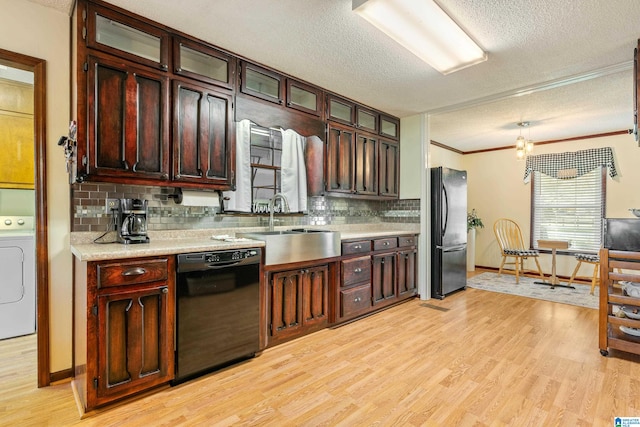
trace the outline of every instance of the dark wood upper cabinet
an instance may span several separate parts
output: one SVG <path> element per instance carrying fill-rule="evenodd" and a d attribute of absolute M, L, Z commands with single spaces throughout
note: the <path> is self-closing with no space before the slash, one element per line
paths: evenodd
<path fill-rule="evenodd" d="M 365 134 L 356 134 L 355 153 L 355 190 L 356 194 L 367 195 L 378 195 L 378 182 L 376 170 L 378 161 L 378 143 L 377 138 L 369 136 Z"/>
<path fill-rule="evenodd" d="M 355 124 L 355 103 L 331 94 L 327 94 L 327 119 L 352 126 Z"/>
<path fill-rule="evenodd" d="M 169 33 L 148 23 L 93 3 L 89 3 L 86 21 L 86 42 L 88 47 L 99 50 L 125 58 L 147 66 L 167 71 L 169 67 Z"/>
<path fill-rule="evenodd" d="M 359 105 L 356 105 L 356 128 L 367 131 L 378 134 L 378 113 L 370 109 L 365 108 Z"/>
<path fill-rule="evenodd" d="M 242 60 L 241 71 L 241 92 L 261 99 L 283 105 L 285 97 L 285 80 L 284 76 L 247 62 Z"/>
<path fill-rule="evenodd" d="M 235 186 L 233 167 L 235 160 L 235 123 L 233 119 L 233 98 L 231 94 L 214 90 L 210 87 L 175 80 L 173 84 L 173 94 L 174 106 L 173 115 L 174 181 L 208 184 L 206 187 L 229 190 Z"/>
<path fill-rule="evenodd" d="M 396 140 L 399 140 L 400 120 L 394 117 L 388 116 L 380 113 L 379 118 L 380 116 L 379 135 Z"/>
<path fill-rule="evenodd" d="M 391 149 L 380 140 L 399 142 L 400 123 L 398 119 L 272 69 L 239 58 L 213 45 L 100 0 L 78 0 L 76 21 L 77 72 L 74 81 L 77 86 L 78 157 L 77 162 L 78 182 L 88 180 L 226 190 L 235 189 L 235 121 L 246 119 L 265 127 L 276 126 L 294 130 L 305 136 L 317 135 L 327 145 L 323 148 L 319 167 L 315 166 L 314 195 L 325 191 L 374 198 L 397 197 L 398 163 L 388 159 L 398 154 L 398 145 Z"/>
<path fill-rule="evenodd" d="M 206 83 L 234 90 L 236 82 L 236 58 L 213 48 L 182 37 L 173 36 L 173 52 L 174 72 L 179 75 Z"/>
<path fill-rule="evenodd" d="M 137 178 L 169 180 L 169 80 L 165 73 L 137 66 L 124 60 L 89 56 L 87 64 L 88 100 L 88 143 L 85 151 L 79 148 L 79 155 L 87 158 L 87 173 L 100 176 L 110 176 L 120 178 Z"/>
<path fill-rule="evenodd" d="M 322 116 L 322 111 L 323 91 L 319 88 L 285 76 L 278 73 L 245 61 L 242 61 L 240 69 L 240 91 L 245 94 L 280 105 L 320 117 Z"/>
<path fill-rule="evenodd" d="M 399 185 L 399 119 L 365 107 L 332 94 L 326 94 L 327 102 L 328 137 L 327 146 L 326 191 L 338 193 L 350 191 L 344 187 L 348 184 L 352 194 L 369 198 L 397 198 Z M 346 153 L 345 137 L 351 137 L 352 149 L 350 158 Z M 347 168 L 351 164 L 351 181 L 346 180 L 349 174 Z M 335 125 L 330 122 L 338 122 L 347 126 Z M 385 142 L 381 139 L 378 135 L 385 137 Z"/>
<path fill-rule="evenodd" d="M 379 143 L 379 165 L 378 169 L 379 181 L 379 195 L 385 197 L 392 197 L 397 198 L 399 195 L 399 173 L 400 151 L 399 143 L 394 141 L 387 141 L 381 139 Z"/>
<path fill-rule="evenodd" d="M 286 105 L 291 108 L 318 116 L 321 116 L 322 110 L 322 92 L 319 88 L 288 78 L 287 77 L 286 86 Z"/>
<path fill-rule="evenodd" d="M 327 191 L 341 193 L 353 193 L 354 189 L 354 156 L 355 134 L 353 130 L 345 126 L 330 124 L 328 130 L 326 164 L 327 172 L 326 170 Z"/>
<path fill-rule="evenodd" d="M 364 132 L 355 132 L 352 127 L 330 123 L 328 127 L 328 134 L 326 147 L 326 191 L 332 193 L 344 193 L 371 198 L 397 198 L 399 194 L 399 142 L 382 139 Z"/>

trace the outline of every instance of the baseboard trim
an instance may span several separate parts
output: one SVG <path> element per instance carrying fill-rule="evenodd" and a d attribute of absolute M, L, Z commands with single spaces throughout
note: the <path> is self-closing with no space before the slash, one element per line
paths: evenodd
<path fill-rule="evenodd" d="M 50 374 L 50 382 L 52 383 L 72 378 L 73 376 L 73 370 L 71 368 L 51 373 Z"/>

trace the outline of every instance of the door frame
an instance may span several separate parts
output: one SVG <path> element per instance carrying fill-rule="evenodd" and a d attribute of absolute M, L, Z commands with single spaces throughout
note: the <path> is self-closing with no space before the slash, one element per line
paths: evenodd
<path fill-rule="evenodd" d="M 38 387 L 44 387 L 49 385 L 51 380 L 50 375 L 49 321 L 48 226 L 46 172 L 46 61 L 41 59 L 0 49 L 0 61 L 9 66 L 34 73 L 34 137 L 35 189 L 36 207 L 35 218 L 37 299 L 36 308 L 37 352 L 37 377 Z"/>

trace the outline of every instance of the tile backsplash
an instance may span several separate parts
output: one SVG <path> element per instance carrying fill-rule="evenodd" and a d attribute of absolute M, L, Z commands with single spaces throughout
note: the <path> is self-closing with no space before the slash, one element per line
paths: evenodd
<path fill-rule="evenodd" d="M 146 186 L 106 183 L 84 183 L 72 185 L 73 218 L 71 231 L 106 231 L 111 225 L 113 221 L 105 206 L 106 199 L 137 198 L 148 200 L 148 229 L 157 231 L 164 230 L 230 228 L 264 226 L 268 225 L 268 215 L 260 215 L 225 213 L 216 213 L 212 207 L 186 206 L 177 204 L 168 196 L 174 193 L 174 189 L 169 187 Z M 348 224 L 356 224 L 376 222 L 395 222 L 420 223 L 420 201 L 416 199 L 378 201 L 324 196 L 322 197 L 310 197 L 308 201 L 308 212 L 304 214 L 283 216 L 276 216 L 276 225 L 294 226 Z"/>

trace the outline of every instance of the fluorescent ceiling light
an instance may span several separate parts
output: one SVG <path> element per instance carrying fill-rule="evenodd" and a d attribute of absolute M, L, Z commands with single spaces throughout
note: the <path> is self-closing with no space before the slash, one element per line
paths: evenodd
<path fill-rule="evenodd" d="M 352 0 L 352 7 L 354 11 L 434 68 L 445 75 L 487 60 L 487 54 L 432 0 Z"/>

